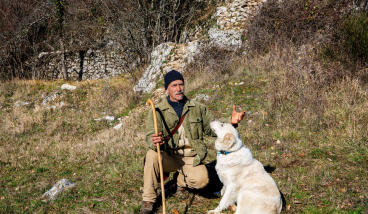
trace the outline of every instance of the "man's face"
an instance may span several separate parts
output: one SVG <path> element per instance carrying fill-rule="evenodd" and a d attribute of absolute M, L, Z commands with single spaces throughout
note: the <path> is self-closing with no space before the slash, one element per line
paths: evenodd
<path fill-rule="evenodd" d="M 172 101 L 177 102 L 183 99 L 184 97 L 184 82 L 181 80 L 176 80 L 172 82 L 171 82 L 168 87 L 166 91 L 169 95 L 169 99 Z"/>

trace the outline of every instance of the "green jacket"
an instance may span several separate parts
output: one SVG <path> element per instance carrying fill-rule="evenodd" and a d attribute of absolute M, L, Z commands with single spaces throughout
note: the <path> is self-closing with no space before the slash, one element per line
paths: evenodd
<path fill-rule="evenodd" d="M 185 97 L 184 99 L 187 99 L 183 109 L 182 115 L 187 114 L 182 124 L 189 142 L 196 154 L 193 164 L 193 166 L 196 166 L 204 160 L 207 154 L 207 149 L 203 141 L 205 135 L 216 137 L 216 135 L 210 127 L 210 122 L 213 117 L 206 107 L 196 101 L 192 101 Z M 164 137 L 170 136 L 173 130 L 179 122 L 179 118 L 175 111 L 165 97 L 156 107 L 157 124 L 159 133 L 162 132 Z M 155 132 L 152 108 L 148 114 L 145 133 L 147 146 L 156 151 L 157 148 L 153 146 L 152 140 L 152 136 Z M 168 151 L 177 149 L 179 142 L 178 130 L 165 144 L 161 146 L 162 150 Z M 224 122 L 230 122 L 231 118 Z"/>

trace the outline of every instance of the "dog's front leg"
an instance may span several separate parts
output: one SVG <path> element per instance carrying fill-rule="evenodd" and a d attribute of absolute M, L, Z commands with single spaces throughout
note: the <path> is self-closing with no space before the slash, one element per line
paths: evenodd
<path fill-rule="evenodd" d="M 217 208 L 208 212 L 209 213 L 221 213 L 222 210 L 226 209 L 231 205 L 233 205 L 236 201 L 236 196 L 235 187 L 234 185 L 230 185 L 226 187 L 224 191 L 225 191 L 221 200 Z"/>
<path fill-rule="evenodd" d="M 221 196 L 223 196 L 226 190 L 225 184 L 221 190 Z"/>

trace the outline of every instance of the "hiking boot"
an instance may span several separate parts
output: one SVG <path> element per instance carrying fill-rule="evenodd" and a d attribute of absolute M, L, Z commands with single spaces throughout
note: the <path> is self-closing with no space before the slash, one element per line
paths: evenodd
<path fill-rule="evenodd" d="M 142 205 L 140 209 L 140 214 L 149 214 L 153 213 L 153 208 L 154 202 L 142 201 Z"/>

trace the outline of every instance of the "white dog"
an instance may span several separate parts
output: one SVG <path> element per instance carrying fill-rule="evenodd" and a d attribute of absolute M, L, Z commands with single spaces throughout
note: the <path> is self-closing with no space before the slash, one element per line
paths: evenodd
<path fill-rule="evenodd" d="M 265 214 L 263 213 L 272 214 L 280 213 L 282 208 L 282 198 L 276 184 L 269 174 L 264 169 L 263 165 L 258 161 L 254 159 L 250 150 L 246 147 L 243 144 L 236 129 L 231 124 L 223 123 L 213 119 L 210 124 L 211 129 L 216 133 L 218 138 L 215 142 L 215 147 L 218 152 L 216 168 L 217 173 L 224 186 L 221 192 L 222 198 L 218 206 L 215 210 L 212 210 L 207 213 L 219 213 L 223 210 L 229 208 L 230 205 L 237 204 L 236 214 Z"/>

